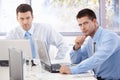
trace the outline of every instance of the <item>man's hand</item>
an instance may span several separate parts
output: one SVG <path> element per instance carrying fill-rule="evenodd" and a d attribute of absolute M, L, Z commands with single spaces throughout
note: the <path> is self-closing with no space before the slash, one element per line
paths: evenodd
<path fill-rule="evenodd" d="M 74 46 L 75 50 L 78 50 L 84 42 L 86 38 L 86 36 L 78 36 L 77 38 L 76 36 L 75 43 L 75 48 Z"/>
<path fill-rule="evenodd" d="M 70 70 L 69 66 L 63 65 L 65 66 L 62 65 L 60 69 L 60 73 L 63 74 L 70 74 L 71 73 Z"/>

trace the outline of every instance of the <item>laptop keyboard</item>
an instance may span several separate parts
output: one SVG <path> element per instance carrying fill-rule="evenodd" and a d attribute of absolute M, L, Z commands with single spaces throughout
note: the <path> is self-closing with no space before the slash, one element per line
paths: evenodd
<path fill-rule="evenodd" d="M 61 66 L 60 64 L 52 64 L 52 68 L 55 70 L 59 70 Z"/>
<path fill-rule="evenodd" d="M 9 62 L 10 61 L 6 60 L 1 61 L 0 59 L 0 66 L 9 66 Z"/>

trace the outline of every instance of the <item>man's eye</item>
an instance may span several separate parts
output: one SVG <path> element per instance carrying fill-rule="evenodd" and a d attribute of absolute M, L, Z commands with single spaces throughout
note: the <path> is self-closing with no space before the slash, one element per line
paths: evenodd
<path fill-rule="evenodd" d="M 29 19 L 30 19 L 30 17 L 26 18 Z"/>
<path fill-rule="evenodd" d="M 79 24 L 79 26 L 82 26 L 82 24 Z"/>
<path fill-rule="evenodd" d="M 20 18 L 20 20 L 24 20 L 24 18 Z"/>

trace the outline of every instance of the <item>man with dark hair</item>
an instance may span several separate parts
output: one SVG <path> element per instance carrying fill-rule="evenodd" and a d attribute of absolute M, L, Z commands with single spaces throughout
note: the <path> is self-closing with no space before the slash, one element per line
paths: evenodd
<path fill-rule="evenodd" d="M 53 45 L 57 47 L 58 48 L 58 52 L 56 58 L 57 59 L 63 59 L 65 56 L 66 51 L 67 53 L 68 47 L 68 46 L 64 40 L 61 34 L 60 34 L 53 29 L 50 25 L 41 23 L 32 23 L 33 19 L 33 11 L 30 5 L 28 4 L 20 4 L 17 8 L 16 10 L 17 20 L 18 21 L 20 25 L 18 26 L 13 30 L 8 33 L 7 36 L 8 39 L 21 39 L 30 38 L 30 41 L 33 42 L 31 41 L 35 42 L 35 40 L 40 40 L 45 42 L 47 46 L 47 50 L 49 50 L 50 45 Z M 36 57 L 36 55 L 35 51 L 31 50 L 33 51 L 32 54 L 33 59 L 37 58 Z M 33 45 L 34 43 L 30 43 Z M 33 47 L 32 48 L 33 50 Z"/>
<path fill-rule="evenodd" d="M 87 72 L 89 70 L 93 70 L 98 80 L 120 80 L 120 37 L 115 33 L 109 30 L 105 29 L 104 29 L 101 27 L 99 27 L 96 17 L 95 13 L 90 9 L 86 8 L 86 9 L 81 10 L 77 15 L 76 17 L 81 30 L 83 34 L 83 35 L 77 37 L 75 41 L 75 45 L 74 45 L 73 49 L 70 54 L 71 62 L 74 64 L 78 64 L 75 66 L 65 66 L 63 65 L 60 69 L 60 73 L 67 74 L 77 74 Z"/>

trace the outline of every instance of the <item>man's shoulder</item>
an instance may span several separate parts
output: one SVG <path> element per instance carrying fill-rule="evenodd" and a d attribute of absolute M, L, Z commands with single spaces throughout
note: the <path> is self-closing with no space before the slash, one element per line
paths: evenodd
<path fill-rule="evenodd" d="M 119 36 L 119 35 L 115 32 L 111 30 L 105 29 L 101 32 L 103 32 L 102 35 L 102 39 L 109 39 L 113 40 L 120 37 Z"/>
<path fill-rule="evenodd" d="M 19 26 L 16 26 L 16 27 L 10 30 L 9 32 L 13 32 L 20 31 L 21 30 Z"/>
<path fill-rule="evenodd" d="M 52 26 L 50 24 L 46 23 L 33 23 L 34 26 Z"/>
<path fill-rule="evenodd" d="M 46 23 L 33 23 L 33 26 L 38 29 L 42 29 L 40 28 L 44 29 L 48 29 L 51 28 L 51 25 Z"/>
<path fill-rule="evenodd" d="M 103 33 L 107 35 L 115 35 L 116 33 L 114 31 L 107 29 L 103 29 Z"/>

